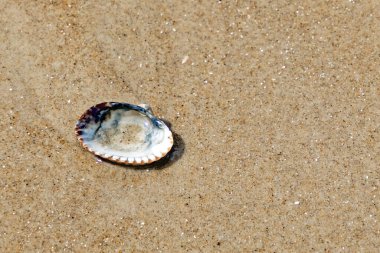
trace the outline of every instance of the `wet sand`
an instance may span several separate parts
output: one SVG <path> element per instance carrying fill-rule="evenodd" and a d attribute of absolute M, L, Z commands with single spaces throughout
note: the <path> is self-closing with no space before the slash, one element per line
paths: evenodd
<path fill-rule="evenodd" d="M 37 1 L 0 0 L 0 63 L 1 111 L 0 252 L 237 252 L 376 252 L 380 247 L 380 98 L 379 58 L 380 50 L 380 1 L 302 1 L 298 4 L 291 1 L 167 1 Z M 177 141 L 174 152 L 161 163 L 141 168 L 127 167 L 100 161 L 80 146 L 74 134 L 75 122 L 88 107 L 104 101 L 116 101 L 134 103 L 149 103 L 156 115 L 171 123 Z"/>

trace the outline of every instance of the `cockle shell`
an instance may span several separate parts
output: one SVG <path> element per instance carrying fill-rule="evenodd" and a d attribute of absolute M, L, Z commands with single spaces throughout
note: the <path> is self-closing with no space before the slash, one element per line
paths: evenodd
<path fill-rule="evenodd" d="M 166 124 L 161 120 L 155 117 L 149 107 L 145 104 L 140 106 L 126 103 L 112 102 L 105 102 L 96 105 L 87 110 L 80 118 L 77 123 L 75 129 L 78 139 L 85 149 L 102 158 L 123 164 L 138 165 L 148 164 L 158 160 L 166 155 L 171 149 L 173 145 L 173 137 L 172 133 Z"/>

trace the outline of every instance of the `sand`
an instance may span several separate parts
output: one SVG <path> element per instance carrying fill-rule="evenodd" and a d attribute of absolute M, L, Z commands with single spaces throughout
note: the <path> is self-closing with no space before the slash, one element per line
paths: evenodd
<path fill-rule="evenodd" d="M 0 86 L 1 90 L 0 203 L 0 252 L 318 252 L 376 252 L 380 247 L 380 41 L 380 1 L 339 0 L 335 1 L 172 1 L 99 1 L 34 1 L 0 0 Z M 176 134 L 176 146 L 165 162 L 142 168 L 125 167 L 99 160 L 80 146 L 74 134 L 75 122 L 88 107 L 104 101 L 113 101 L 150 104 L 156 115 L 171 123 L 171 128 Z"/>

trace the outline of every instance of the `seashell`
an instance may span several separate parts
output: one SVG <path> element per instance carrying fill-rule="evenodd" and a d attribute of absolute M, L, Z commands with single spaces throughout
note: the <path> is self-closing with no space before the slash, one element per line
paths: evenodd
<path fill-rule="evenodd" d="M 173 137 L 172 133 L 166 124 L 162 121 L 154 116 L 148 105 L 135 105 L 126 103 L 112 102 L 105 102 L 96 105 L 87 110 L 80 118 L 77 123 L 75 129 L 78 139 L 84 148 L 96 155 L 105 159 L 124 164 L 137 165 L 148 164 L 158 160 L 166 155 L 171 149 L 173 145 Z"/>

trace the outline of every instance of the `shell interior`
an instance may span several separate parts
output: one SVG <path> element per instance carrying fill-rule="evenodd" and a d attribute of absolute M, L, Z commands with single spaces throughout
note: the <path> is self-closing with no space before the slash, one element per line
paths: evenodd
<path fill-rule="evenodd" d="M 97 155 L 107 159 L 126 164 L 145 164 L 153 162 L 165 156 L 170 150 L 173 144 L 173 139 L 171 131 L 163 122 L 152 115 L 151 111 L 139 106 L 123 103 L 110 102 L 96 105 L 88 110 L 78 121 L 76 130 L 79 139 L 85 148 Z"/>

